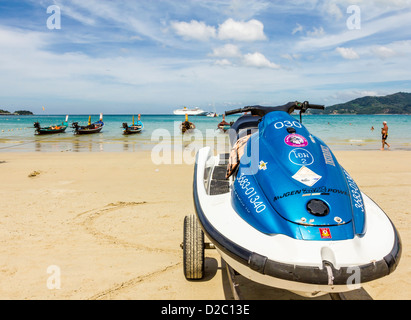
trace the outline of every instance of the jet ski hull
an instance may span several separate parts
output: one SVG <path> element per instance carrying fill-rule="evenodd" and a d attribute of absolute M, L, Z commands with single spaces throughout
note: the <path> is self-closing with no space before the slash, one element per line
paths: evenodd
<path fill-rule="evenodd" d="M 295 292 L 301 295 L 313 297 L 329 293 L 346 292 L 360 288 L 362 284 L 388 275 L 395 270 L 401 255 L 401 243 L 399 235 L 392 223 L 382 210 L 369 198 L 363 193 L 364 204 L 366 208 L 367 230 L 364 235 L 356 236 L 352 239 L 335 241 L 310 241 L 298 240 L 282 234 L 266 234 L 253 227 L 242 218 L 233 207 L 232 198 L 230 191 L 215 195 L 210 195 L 209 189 L 211 178 L 206 178 L 208 173 L 212 172 L 218 164 L 221 159 L 212 155 L 209 147 L 200 150 L 197 156 L 194 179 L 194 200 L 197 217 L 204 232 L 227 263 L 238 272 L 251 280 L 262 284 Z"/>

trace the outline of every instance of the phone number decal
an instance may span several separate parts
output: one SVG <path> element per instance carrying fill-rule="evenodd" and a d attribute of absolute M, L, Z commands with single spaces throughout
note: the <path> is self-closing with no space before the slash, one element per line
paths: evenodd
<path fill-rule="evenodd" d="M 257 191 L 253 188 L 255 187 L 250 187 L 250 181 L 246 177 L 243 172 L 240 177 L 236 179 L 240 187 L 244 192 L 245 197 L 248 198 L 249 201 L 252 206 L 254 206 L 256 213 L 261 213 L 265 211 L 266 210 L 266 206 L 264 203 L 257 194 Z"/>

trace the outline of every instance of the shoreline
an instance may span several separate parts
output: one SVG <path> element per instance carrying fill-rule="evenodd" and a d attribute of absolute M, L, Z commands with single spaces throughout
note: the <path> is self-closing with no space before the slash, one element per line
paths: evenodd
<path fill-rule="evenodd" d="M 73 153 L 25 153 L 23 158 L 19 152 L 0 153 L 0 173 L 2 180 L 0 187 L 0 227 L 2 231 L 0 235 L 0 299 L 57 300 L 99 299 L 106 300 L 221 300 L 230 299 L 224 287 L 224 276 L 219 255 L 213 251 L 206 251 L 206 280 L 199 282 L 187 282 L 183 276 L 181 243 L 183 234 L 183 222 L 185 215 L 194 214 L 192 194 L 194 164 L 155 165 L 148 150 L 134 153 L 87 152 Z M 364 285 L 365 291 L 375 300 L 411 299 L 411 277 L 410 262 L 411 232 L 409 228 L 411 188 L 411 174 L 409 168 L 411 153 L 407 151 L 384 152 L 371 151 L 338 151 L 334 152 L 341 165 L 347 170 L 363 191 L 378 203 L 391 219 L 401 235 L 403 247 L 402 258 L 396 271 L 388 277 Z M 265 299 L 275 296 L 281 299 L 301 299 L 300 297 L 255 284 L 249 284 L 241 289 L 250 300 Z M 49 289 L 48 284 L 52 267 L 58 267 L 61 275 L 61 289 Z"/>
<path fill-rule="evenodd" d="M 50 153 L 90 152 L 109 153 L 134 152 L 148 152 L 160 148 L 167 150 L 184 150 L 188 148 L 197 150 L 203 147 L 210 146 L 219 150 L 225 150 L 229 152 L 228 136 L 217 135 L 210 137 L 205 136 L 196 137 L 195 134 L 186 136 L 144 137 L 131 137 L 124 136 L 95 139 L 90 139 L 90 137 L 76 136 L 67 136 L 58 138 L 54 136 L 34 136 L 29 139 L 12 139 L 0 138 L 0 154 L 7 153 L 37 153 L 41 152 Z M 329 141 L 324 141 L 330 148 L 333 152 L 344 151 L 381 151 L 381 141 L 377 139 L 372 140 L 366 139 L 360 139 L 356 140 L 351 138 L 345 140 Z M 391 148 L 385 150 L 394 152 L 401 151 L 411 151 L 411 144 L 405 141 L 400 143 L 390 140 Z"/>

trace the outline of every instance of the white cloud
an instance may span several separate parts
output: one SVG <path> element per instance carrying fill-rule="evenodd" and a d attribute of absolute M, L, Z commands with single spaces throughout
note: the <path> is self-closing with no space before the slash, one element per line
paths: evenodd
<path fill-rule="evenodd" d="M 312 31 L 307 31 L 307 35 L 310 37 L 321 37 L 325 35 L 325 31 L 324 31 L 323 27 L 318 28 L 314 27 Z"/>
<path fill-rule="evenodd" d="M 301 55 L 299 54 L 284 54 L 282 55 L 281 56 L 281 57 L 290 61 L 292 61 L 297 60 L 301 58 Z"/>
<path fill-rule="evenodd" d="M 303 50 L 303 51 L 336 47 L 348 42 L 360 40 L 382 32 L 386 33 L 391 32 L 402 32 L 409 29 L 409 22 L 411 18 L 411 11 L 404 11 L 395 15 L 381 18 L 366 22 L 366 27 L 363 27 L 359 30 L 354 30 L 343 29 L 342 32 L 334 34 L 325 34 L 319 37 L 306 37 L 296 44 L 296 50 Z"/>
<path fill-rule="evenodd" d="M 378 57 L 383 60 L 394 56 L 396 55 L 396 52 L 393 50 L 387 47 L 383 46 L 378 46 L 380 47 L 377 47 L 372 50 L 374 54 Z"/>
<path fill-rule="evenodd" d="M 228 66 L 232 65 L 232 62 L 227 59 L 219 59 L 221 60 L 216 60 L 215 63 L 215 65 L 224 66 Z"/>
<path fill-rule="evenodd" d="M 339 20 L 340 19 L 343 17 L 343 14 L 341 10 L 336 3 L 335 3 L 331 1 L 325 1 L 323 5 L 324 6 L 323 9 L 326 13 L 335 19 Z"/>
<path fill-rule="evenodd" d="M 263 40 L 268 40 L 264 32 L 264 27 L 263 23 L 257 20 L 253 19 L 247 22 L 243 21 L 236 21 L 230 18 L 223 23 L 219 27 L 218 35 L 219 39 L 224 40 L 232 40 L 249 42 Z"/>
<path fill-rule="evenodd" d="M 241 66 L 258 68 L 263 69 L 279 69 L 280 66 L 270 61 L 260 52 L 250 53 L 243 55 L 240 50 L 236 45 L 228 44 L 227 45 L 214 49 L 212 54 L 209 55 L 209 56 L 223 59 L 216 60 L 215 63 L 216 65 L 225 66 Z"/>
<path fill-rule="evenodd" d="M 270 61 L 262 54 L 258 52 L 254 52 L 256 53 L 249 53 L 245 55 L 244 55 L 243 59 L 244 65 L 252 67 L 263 68 L 279 69 L 281 67 L 280 66 Z"/>
<path fill-rule="evenodd" d="M 225 46 L 217 48 L 214 49 L 212 54 L 210 54 L 210 56 L 217 57 L 236 57 L 241 56 L 241 53 L 239 48 L 238 47 L 238 46 L 231 44 L 226 44 Z"/>
<path fill-rule="evenodd" d="M 297 23 L 297 26 L 293 29 L 292 34 L 293 35 L 294 35 L 299 32 L 302 32 L 303 30 L 303 29 L 302 25 L 301 25 Z"/>
<path fill-rule="evenodd" d="M 223 11 L 226 16 L 237 17 L 235 18 L 247 20 L 257 15 L 261 12 L 264 12 L 271 5 L 270 1 L 260 0 L 255 0 L 251 1 L 247 0 L 232 0 L 227 2 L 227 6 Z M 218 3 L 223 3 L 223 1 L 219 0 Z"/>
<path fill-rule="evenodd" d="M 360 57 L 358 53 L 353 49 L 351 48 L 347 48 L 339 47 L 335 50 L 345 59 L 352 60 L 359 59 Z"/>
<path fill-rule="evenodd" d="M 0 52 L 0 97 L 14 97 L 15 104 L 21 104 L 28 100 L 32 106 L 40 102 L 46 104 L 61 98 L 68 106 L 73 100 L 90 101 L 103 101 L 108 104 L 116 97 L 121 97 L 122 103 L 129 103 L 139 94 L 147 98 L 148 92 L 152 87 L 170 90 L 180 75 L 180 70 L 175 70 L 167 67 L 167 62 L 135 56 L 102 58 L 92 57 L 82 53 L 54 53 L 46 51 L 47 43 L 55 43 L 55 37 L 53 33 L 28 32 L 27 30 L 20 30 L 4 29 L 0 24 L 0 47 L 4 48 Z M 82 112 L 81 107 L 73 107 L 72 112 Z M 53 112 L 58 112 L 56 108 Z"/>
<path fill-rule="evenodd" d="M 279 69 L 280 66 L 270 61 L 260 52 L 250 53 L 243 55 L 240 50 L 236 45 L 228 44 L 222 47 L 214 49 L 212 54 L 208 56 L 219 58 L 223 58 L 215 61 L 213 64 L 223 66 L 241 66 L 258 68 L 263 69 Z"/>
<path fill-rule="evenodd" d="M 197 20 L 193 20 L 189 23 L 185 22 L 177 22 L 175 21 L 171 23 L 171 27 L 176 31 L 176 33 L 186 39 L 192 39 L 202 41 L 207 41 L 211 38 L 216 38 L 216 30 L 213 26 L 208 26 L 203 22 L 195 21 Z"/>
<path fill-rule="evenodd" d="M 96 23 L 96 21 L 88 16 L 85 15 L 77 11 L 73 8 L 68 6 L 59 4 L 59 6 L 64 14 L 70 17 L 75 20 L 76 20 L 85 25 L 89 25 L 94 26 Z"/>
<path fill-rule="evenodd" d="M 137 35 L 152 39 L 161 43 L 168 43 L 168 39 L 163 37 L 161 30 L 157 27 L 158 15 L 147 7 L 142 1 L 108 1 L 90 0 L 86 1 L 78 0 L 64 1 L 60 0 L 48 1 L 53 2 L 61 7 L 62 15 L 66 15 L 76 20 L 85 25 L 100 26 L 116 26 L 116 28 L 120 28 L 123 32 L 116 32 L 117 37 L 123 33 L 131 32 Z M 112 27 L 105 28 L 104 36 L 109 37 Z M 44 0 L 40 2 L 47 7 L 49 4 Z M 37 6 L 39 1 L 29 0 Z M 93 32 L 91 29 L 86 32 L 92 34 Z M 62 20 L 63 26 L 65 30 L 64 23 Z"/>
<path fill-rule="evenodd" d="M 38 48 L 46 45 L 48 40 L 46 36 L 39 32 L 25 32 L 21 30 L 15 30 L 7 28 L 0 26 L 0 47 L 2 48 L 1 52 L 6 52 L 14 49 L 23 51 L 29 49 Z"/>
<path fill-rule="evenodd" d="M 188 23 L 186 22 L 179 22 L 175 21 L 171 22 L 171 28 L 180 36 L 188 40 L 195 39 L 193 40 L 207 41 L 213 38 L 217 38 L 221 40 L 232 40 L 244 42 L 253 42 L 255 41 L 268 40 L 264 32 L 264 27 L 263 23 L 257 20 L 253 19 L 249 21 L 236 21 L 230 17 L 223 23 L 219 25 L 218 30 L 213 26 L 206 25 L 205 23 L 194 20 Z"/>

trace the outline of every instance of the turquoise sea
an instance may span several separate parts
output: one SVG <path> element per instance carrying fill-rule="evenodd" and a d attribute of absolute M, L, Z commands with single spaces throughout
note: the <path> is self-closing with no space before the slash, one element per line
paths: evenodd
<path fill-rule="evenodd" d="M 105 127 L 100 134 L 85 136 L 75 136 L 70 126 L 64 134 L 44 136 L 35 136 L 34 122 L 39 121 L 42 127 L 58 124 L 65 120 L 65 115 L 34 115 L 32 116 L 0 116 L 0 152 L 132 152 L 144 150 L 150 150 L 162 143 L 169 143 L 172 148 L 183 146 L 185 148 L 195 145 L 196 148 L 211 144 L 214 145 L 226 140 L 226 135 L 216 130 L 218 123 L 222 121 L 222 117 L 215 118 L 205 117 L 190 117 L 190 121 L 195 123 L 197 128 L 194 133 L 183 136 L 179 130 L 179 124 L 184 120 L 184 116 L 164 115 L 142 115 L 142 121 L 144 125 L 144 131 L 140 134 L 128 136 L 122 136 L 122 125 L 125 121 L 130 125 L 132 121 L 132 115 L 104 115 Z M 311 133 L 321 139 L 334 150 L 377 150 L 381 148 L 381 130 L 383 121 L 387 121 L 389 128 L 389 137 L 387 141 L 391 146 L 391 150 L 411 150 L 411 115 L 304 115 L 303 123 Z M 68 123 L 77 122 L 86 126 L 88 120 L 88 115 L 70 115 Z M 237 120 L 238 116 L 231 116 L 226 118 L 228 122 Z M 92 122 L 98 121 L 100 115 L 93 115 Z M 373 132 L 370 127 L 376 128 Z"/>

